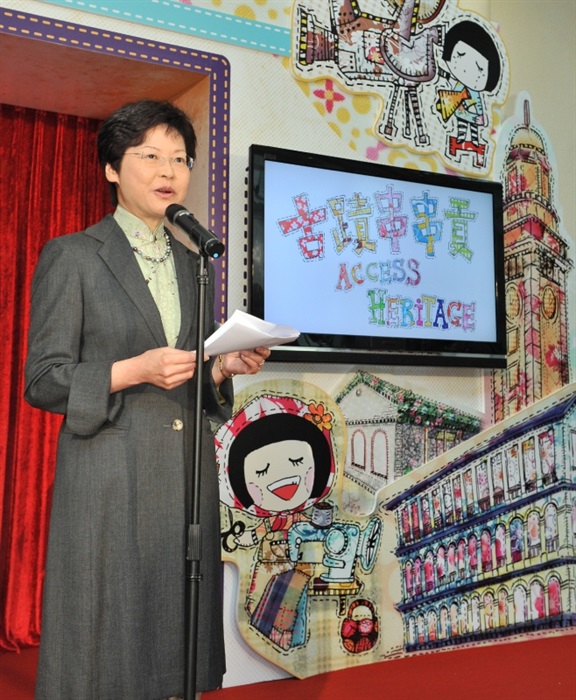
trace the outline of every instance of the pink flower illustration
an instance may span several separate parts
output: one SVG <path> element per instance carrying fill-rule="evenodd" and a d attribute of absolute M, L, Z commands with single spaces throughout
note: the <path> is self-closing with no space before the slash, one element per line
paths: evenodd
<path fill-rule="evenodd" d="M 329 114 L 332 112 L 335 102 L 340 102 L 344 100 L 344 95 L 336 91 L 333 81 L 327 78 L 324 89 L 313 90 L 313 94 L 320 99 L 325 101 L 326 110 Z"/>

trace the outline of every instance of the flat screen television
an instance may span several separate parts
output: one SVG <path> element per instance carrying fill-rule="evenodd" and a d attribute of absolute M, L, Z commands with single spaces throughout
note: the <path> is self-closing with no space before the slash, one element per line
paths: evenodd
<path fill-rule="evenodd" d="M 248 312 L 261 319 L 294 327 L 301 332 L 297 341 L 274 349 L 271 358 L 280 361 L 502 367 L 506 364 L 502 193 L 501 183 L 253 144 L 249 150 L 248 205 L 249 258 Z"/>

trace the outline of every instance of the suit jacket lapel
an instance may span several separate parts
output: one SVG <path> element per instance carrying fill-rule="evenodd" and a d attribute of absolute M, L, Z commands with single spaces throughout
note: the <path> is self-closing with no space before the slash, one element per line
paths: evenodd
<path fill-rule="evenodd" d="M 142 274 L 129 243 L 126 237 L 111 215 L 109 215 L 101 222 L 85 231 L 103 242 L 99 254 L 144 318 L 158 346 L 165 346 L 167 342 L 159 312 Z"/>

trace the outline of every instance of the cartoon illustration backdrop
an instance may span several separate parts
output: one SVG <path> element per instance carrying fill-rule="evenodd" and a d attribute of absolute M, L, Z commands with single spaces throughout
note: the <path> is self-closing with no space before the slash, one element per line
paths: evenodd
<path fill-rule="evenodd" d="M 386 145 L 404 146 L 423 154 L 434 152 L 440 155 L 449 168 L 482 175 L 490 171 L 494 143 L 492 132 L 495 119 L 494 109 L 505 101 L 508 87 L 508 64 L 503 44 L 491 25 L 480 17 L 469 13 L 463 14 L 452 0 L 406 1 L 402 3 L 382 2 L 378 0 L 328 0 L 324 2 L 295 2 L 292 31 L 293 48 L 292 61 L 296 78 L 304 80 L 330 79 L 323 88 L 329 92 L 336 80 L 347 92 L 377 95 L 381 105 L 374 131 Z M 335 100 L 344 100 L 340 94 Z"/>
<path fill-rule="evenodd" d="M 342 446 L 346 445 L 344 419 L 331 397 L 312 385 L 288 380 L 256 384 L 238 396 L 235 416 L 215 433 L 222 499 L 224 556 L 239 568 L 238 624 L 245 641 L 263 656 L 298 677 L 391 658 L 426 649 L 448 649 L 460 644 L 485 643 L 536 631 L 540 634 L 573 626 L 576 621 L 574 581 L 570 573 L 576 554 L 576 498 L 573 491 L 576 468 L 576 385 L 570 385 L 391 483 L 376 494 L 374 511 L 363 515 L 350 513 L 343 505 Z"/>
<path fill-rule="evenodd" d="M 252 580 L 240 582 L 237 620 L 245 640 L 262 655 L 297 676 L 385 659 L 419 650 L 493 641 L 513 635 L 570 627 L 574 624 L 574 593 L 567 562 L 574 556 L 574 534 L 560 524 L 573 518 L 571 495 L 576 454 L 573 384 L 523 414 L 481 434 L 479 416 L 467 415 L 448 405 L 431 403 L 366 372 L 358 372 L 336 397 L 348 428 L 342 477 L 336 480 L 325 502 L 296 506 L 281 537 L 273 566 L 260 549 L 251 561 Z M 347 100 L 347 92 L 378 98 L 383 106 L 373 132 L 384 147 L 367 147 L 366 156 L 375 160 L 388 147 L 402 145 L 423 154 L 435 151 L 449 169 L 476 176 L 502 169 L 505 203 L 508 369 L 493 372 L 493 420 L 500 421 L 568 384 L 566 287 L 572 264 L 554 207 L 553 151 L 531 116 L 529 95 L 520 95 L 516 112 L 499 133 L 497 107 L 506 98 L 508 65 L 501 40 L 487 22 L 457 11 L 456 4 L 438 2 L 425 19 L 419 14 L 423 7 L 407 1 L 388 18 L 364 11 L 385 3 L 332 2 L 319 7 L 318 3 L 294 3 L 292 69 L 297 80 L 313 81 L 312 96 L 324 98 L 327 114 Z M 334 575 L 329 564 L 339 560 L 330 551 L 332 526 L 343 539 L 343 522 L 357 534 L 371 532 L 376 559 L 367 561 L 361 545 L 349 550 L 349 569 L 341 562 L 346 595 L 337 606 L 319 605 Z M 228 558 L 244 570 L 247 563 L 238 552 L 247 537 L 244 532 L 225 546 Z M 303 404 L 330 406 L 330 399 L 303 385 L 297 392 Z M 229 510 L 227 536 L 250 525 Z M 406 473 L 418 484 L 392 497 L 397 484 L 412 483 Z M 280 394 L 297 390 L 280 381 L 271 383 Z M 323 545 L 313 557 L 300 549 L 313 543 Z M 559 545 L 566 556 L 549 559 Z M 514 326 L 516 316 L 524 320 L 521 330 Z M 518 254 L 529 247 L 532 257 Z"/>
<path fill-rule="evenodd" d="M 217 431 L 215 438 L 223 507 L 223 547 L 226 559 L 235 562 L 240 572 L 240 593 L 238 605 L 238 622 L 247 642 L 270 659 L 302 677 L 342 663 L 338 658 L 361 655 L 386 645 L 380 638 L 379 619 L 385 607 L 380 601 L 381 576 L 371 575 L 377 563 L 386 559 L 379 554 L 384 520 L 376 515 L 365 517 L 352 516 L 341 508 L 343 452 L 346 443 L 344 419 L 333 399 L 315 386 L 295 381 L 286 380 L 254 386 L 237 396 L 235 416 Z"/>

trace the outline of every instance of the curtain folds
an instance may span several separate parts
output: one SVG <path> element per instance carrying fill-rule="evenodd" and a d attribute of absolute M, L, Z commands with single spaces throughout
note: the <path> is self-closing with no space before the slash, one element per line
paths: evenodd
<path fill-rule="evenodd" d="M 97 163 L 96 138 L 100 121 L 0 104 L 0 199 L 3 203 L 3 235 L 0 245 L 0 343 L 3 352 L 0 367 L 0 649 L 16 650 L 39 643 L 42 588 L 57 436 L 61 418 L 32 408 L 23 400 L 24 368 L 32 275 L 43 244 L 52 237 L 80 230 L 100 219 L 110 208 L 106 183 Z"/>

